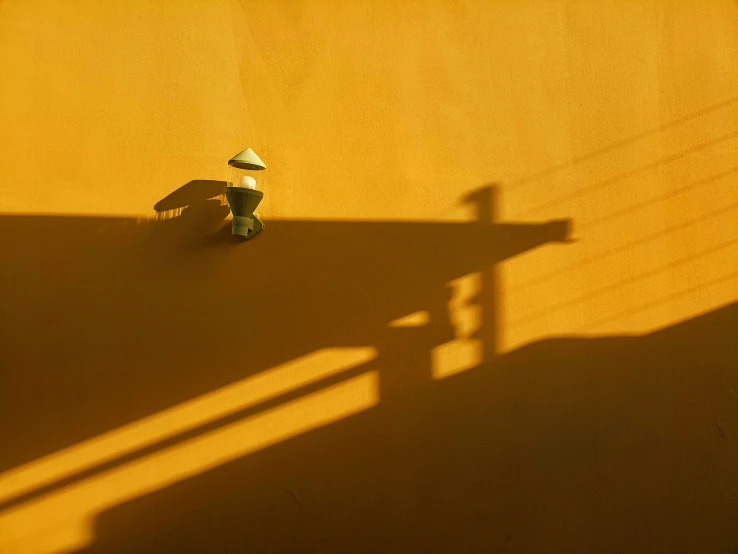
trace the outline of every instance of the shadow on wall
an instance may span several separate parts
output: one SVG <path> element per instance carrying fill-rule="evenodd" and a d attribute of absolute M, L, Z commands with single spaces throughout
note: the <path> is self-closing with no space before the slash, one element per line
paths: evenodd
<path fill-rule="evenodd" d="M 215 181 L 192 182 L 156 205 L 169 211 L 181 209 L 178 216 L 160 221 L 79 217 L 7 216 L 0 218 L 0 246 L 9 271 L 4 272 L 3 351 L 7 397 L 4 401 L 3 438 L 15 447 L 2 455 L 2 471 L 325 347 L 378 346 L 389 321 L 421 309 L 431 313 L 430 340 L 441 342 L 454 339 L 454 330 L 448 320 L 449 281 L 547 242 L 566 239 L 567 222 L 530 225 L 455 223 L 269 221 L 269 234 L 246 245 L 222 223 L 229 211 L 218 199 L 192 197 L 200 183 L 207 196 L 219 193 Z M 491 188 L 472 196 L 474 202 L 490 202 Z M 182 209 L 177 197 L 191 203 Z"/>
<path fill-rule="evenodd" d="M 172 552 L 403 552 L 630 553 L 729 552 L 738 544 L 735 522 L 738 511 L 738 485 L 735 468 L 738 460 L 738 355 L 732 329 L 738 328 L 738 305 L 641 338 L 553 339 L 530 345 L 470 371 L 405 390 L 372 409 L 302 435 L 115 508 L 101 515 L 95 529 L 96 542 L 83 553 Z M 382 360 L 380 372 L 430 370 L 421 335 L 402 335 Z"/>
<path fill-rule="evenodd" d="M 4 499 L 0 509 L 8 512 L 143 460 L 175 456 L 181 466 L 191 453 L 229 448 L 232 455 L 203 464 L 197 474 L 190 472 L 105 509 L 95 524 L 93 543 L 83 552 L 694 552 L 722 552 L 737 545 L 738 479 L 729 479 L 738 459 L 738 347 L 730 332 L 738 326 L 736 305 L 644 337 L 547 340 L 495 357 L 495 264 L 549 242 L 567 240 L 567 221 L 520 225 L 494 222 L 494 188 L 482 189 L 468 198 L 478 206 L 478 221 L 467 223 L 269 221 L 266 234 L 239 246 L 222 221 L 229 211 L 217 200 L 224 183 L 197 180 L 157 203 L 160 221 L 7 215 L 0 218 L 0 251 L 10 270 L 2 275 L 3 398 L 2 441 L 14 447 L 2 453 L 0 471 L 6 471 L 121 426 L 160 414 L 214 391 L 263 374 L 273 380 L 275 367 L 333 347 L 373 348 L 377 353 L 338 373 L 321 374 L 280 395 L 220 414 L 177 434 Z M 451 280 L 482 271 L 481 325 L 474 335 L 482 344 L 482 363 L 467 372 L 433 380 L 433 351 L 458 337 L 449 310 Z M 246 446 L 256 433 L 278 434 L 286 418 L 300 419 L 329 397 L 315 397 L 351 381 L 347 394 L 360 395 L 360 378 L 377 378 L 378 403 L 356 401 L 363 407 L 289 440 L 268 442 L 262 450 Z M 412 327 L 387 327 L 390 321 L 420 311 L 428 313 L 427 322 Z M 288 415 L 281 407 L 291 405 L 299 410 Z"/>

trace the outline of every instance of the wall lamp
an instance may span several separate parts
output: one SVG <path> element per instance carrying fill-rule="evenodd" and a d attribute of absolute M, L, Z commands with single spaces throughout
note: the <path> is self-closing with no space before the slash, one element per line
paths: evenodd
<path fill-rule="evenodd" d="M 226 196 L 233 216 L 232 223 L 232 234 L 242 236 L 247 240 L 252 238 L 263 230 L 265 224 L 253 213 L 264 196 L 261 184 L 261 176 L 266 167 L 262 160 L 248 147 L 229 160 L 229 175 L 226 188 Z"/>

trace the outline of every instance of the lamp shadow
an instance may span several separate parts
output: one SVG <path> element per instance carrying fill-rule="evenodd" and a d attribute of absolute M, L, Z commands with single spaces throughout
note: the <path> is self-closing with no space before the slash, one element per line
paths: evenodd
<path fill-rule="evenodd" d="M 154 210 L 158 213 L 170 211 L 197 205 L 201 203 L 224 195 L 227 184 L 225 181 L 213 180 L 192 180 L 163 198 L 154 205 Z"/>
<path fill-rule="evenodd" d="M 731 537 L 724 518 L 736 502 L 718 506 L 710 499 L 723 484 L 703 471 L 699 459 L 682 456 L 685 443 L 709 455 L 726 444 L 704 420 L 721 419 L 721 429 L 738 430 L 730 399 L 716 390 L 737 390 L 738 353 L 728 331 L 737 327 L 736 305 L 646 337 L 546 340 L 500 356 L 496 264 L 545 245 L 569 241 L 570 222 L 562 220 L 523 225 L 496 221 L 496 187 L 484 187 L 465 199 L 477 208 L 477 219 L 469 223 L 269 220 L 267 231 L 247 244 L 231 236 L 219 181 L 192 181 L 156 204 L 159 220 L 40 216 L 0 216 L 0 251 L 9 268 L 2 276 L 5 309 L 0 319 L 3 342 L 2 443 L 14 445 L 0 459 L 2 472 L 328 347 L 374 347 L 379 354 L 371 366 L 379 375 L 379 403 L 371 409 L 285 441 L 114 508 L 98 517 L 95 542 L 83 552 L 456 552 L 641 551 L 653 534 L 676 533 L 686 519 Z M 482 273 L 482 291 L 473 299 L 483 315 L 474 337 L 482 343 L 481 363 L 468 371 L 440 380 L 433 378 L 432 349 L 458 338 L 449 310 L 450 282 L 473 273 Z M 30 492 L 2 506 L 9 508 L 176 443 L 199 436 L 314 391 L 320 386 L 243 411 L 190 433 Z M 417 327 L 388 327 L 389 322 L 418 311 L 428 313 L 428 322 Z M 683 495 L 673 492 L 678 480 L 697 473 L 701 479 Z M 669 499 L 678 511 L 652 516 Z M 713 512 L 689 507 L 696 494 Z M 643 517 L 652 521 L 650 529 L 639 529 Z M 736 460 L 731 450 L 720 463 Z"/>

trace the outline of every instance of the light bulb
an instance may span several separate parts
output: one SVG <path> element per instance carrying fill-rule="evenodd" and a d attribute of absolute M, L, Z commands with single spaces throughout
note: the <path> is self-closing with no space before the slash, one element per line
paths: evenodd
<path fill-rule="evenodd" d="M 243 188 L 256 189 L 256 178 L 246 175 L 241 177 L 240 183 L 236 186 Z"/>

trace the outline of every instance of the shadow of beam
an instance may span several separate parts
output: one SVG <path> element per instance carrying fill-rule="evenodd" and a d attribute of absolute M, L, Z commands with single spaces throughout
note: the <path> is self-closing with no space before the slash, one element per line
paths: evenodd
<path fill-rule="evenodd" d="M 0 469 L 7 469 L 77 443 L 325 347 L 377 345 L 388 321 L 424 309 L 431 314 L 429 344 L 439 344 L 456 338 L 448 315 L 449 281 L 552 241 L 565 241 L 569 227 L 566 221 L 519 225 L 495 223 L 489 218 L 492 188 L 482 189 L 469 199 L 487 213 L 483 221 L 467 223 L 298 221 L 270 221 L 269 233 L 247 245 L 235 242 L 223 220 L 228 210 L 210 196 L 221 193 L 221 181 L 192 181 L 157 204 L 159 210 L 170 210 L 189 203 L 177 218 L 142 222 L 131 219 L 0 215 L 0 252 L 8 263 L 2 286 L 7 299 L 0 326 L 5 341 L 6 391 L 14 392 L 2 399 L 7 416 L 0 424 L 3 440 L 15 446 L 2 457 Z M 485 318 L 492 320 L 494 298 L 490 297 Z M 494 341 L 494 328 L 485 340 Z"/>

